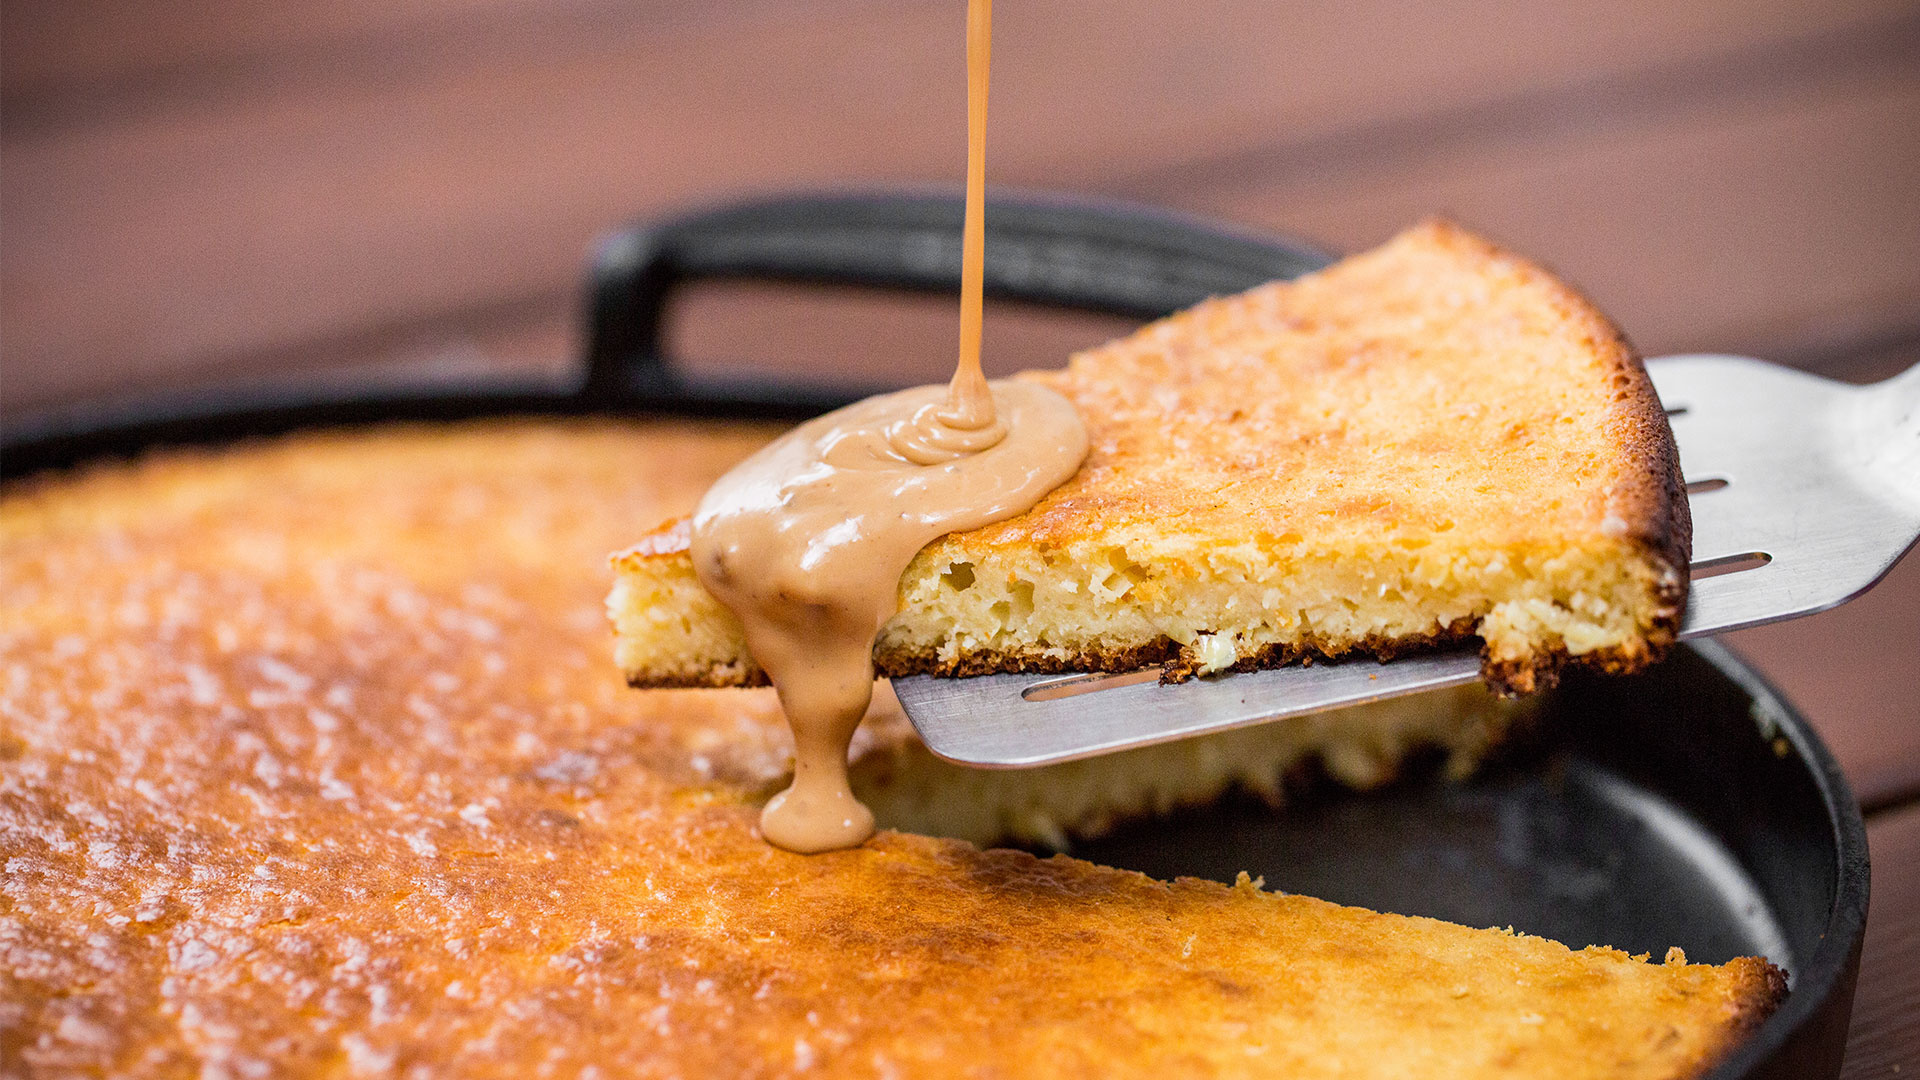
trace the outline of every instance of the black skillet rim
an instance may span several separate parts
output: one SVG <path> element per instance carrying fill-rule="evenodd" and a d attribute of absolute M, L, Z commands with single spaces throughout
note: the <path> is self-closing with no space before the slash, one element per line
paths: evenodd
<path fill-rule="evenodd" d="M 1841 768 L 1810 722 L 1765 678 L 1728 647 L 1711 638 L 1683 643 L 1739 688 L 1775 721 L 1779 735 L 1789 742 L 1795 759 L 1808 771 L 1821 798 L 1835 852 L 1834 895 L 1820 944 L 1794 975 L 1794 986 L 1781 1007 L 1709 1075 L 1715 1080 L 1752 1076 L 1790 1054 L 1803 1037 L 1811 1043 L 1836 1038 L 1844 1048 L 1868 914 L 1870 886 L 1868 843 L 1864 817 Z"/>
<path fill-rule="evenodd" d="M 877 388 L 794 381 L 691 379 L 674 371 L 661 344 L 672 292 L 698 279 L 745 278 L 927 292 L 957 292 L 962 202 L 950 192 L 855 192 L 784 196 L 733 203 L 611 233 L 596 246 L 588 288 L 585 374 L 571 382 L 490 379 L 361 386 L 335 381 L 249 383 L 220 390 L 113 401 L 15 418 L 0 435 L 0 475 L 7 480 L 169 445 L 219 443 L 304 429 L 399 420 L 442 420 L 495 415 L 665 414 L 682 416 L 796 419 L 838 406 Z M 1029 194 L 992 200 L 987 253 L 988 295 L 1035 304 L 1150 319 L 1209 297 L 1316 270 L 1332 259 L 1307 245 L 1129 204 Z M 1722 645 L 1702 641 L 1688 646 L 1770 712 L 1821 795 L 1837 860 L 1828 926 L 1784 1004 L 1709 1075 L 1720 1080 L 1759 1075 L 1845 1036 L 1867 911 L 1869 877 L 1864 819 L 1836 761 L 1804 717 L 1760 675 Z"/>

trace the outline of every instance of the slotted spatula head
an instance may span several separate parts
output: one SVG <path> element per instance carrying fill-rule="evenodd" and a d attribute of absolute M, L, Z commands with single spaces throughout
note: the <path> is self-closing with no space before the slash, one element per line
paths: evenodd
<path fill-rule="evenodd" d="M 1694 522 L 1692 590 L 1682 637 L 1696 637 L 1809 614 L 1838 605 L 1868 589 L 1920 538 L 1920 366 L 1876 386 L 1855 387 L 1741 356 L 1693 355 L 1650 360 L 1649 370 L 1674 429 Z M 997 769 L 1038 766 L 1468 682 L 1479 677 L 1479 658 L 1473 651 L 1451 651 L 1404 658 L 1385 664 L 1365 660 L 1233 674 L 1162 685 L 1153 672 L 1124 675 L 1001 675 L 956 679 L 920 676 L 894 680 L 894 689 L 911 721 L 933 753 L 959 763 Z"/>

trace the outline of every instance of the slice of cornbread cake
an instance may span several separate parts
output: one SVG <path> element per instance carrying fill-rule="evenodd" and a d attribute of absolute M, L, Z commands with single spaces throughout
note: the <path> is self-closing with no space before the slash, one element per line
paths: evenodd
<path fill-rule="evenodd" d="M 874 655 L 884 675 L 1123 669 L 1161 662 L 1175 675 L 1360 653 L 1388 658 L 1409 648 L 1479 638 L 1487 682 L 1507 692 L 1548 686 L 1567 662 L 1623 673 L 1657 660 L 1675 638 L 1685 602 L 1691 525 L 1670 428 L 1638 357 L 1605 316 L 1552 274 L 1454 225 L 1433 220 L 1318 274 L 1206 302 L 1073 358 L 1064 371 L 1026 373 L 1071 398 L 1087 426 L 1093 447 L 1078 474 L 1021 517 L 937 540 L 918 555 L 899 582 L 899 612 L 879 634 Z M 738 622 L 696 580 L 682 518 L 615 556 L 616 585 L 609 599 L 620 667 L 634 686 L 747 686 L 765 681 L 747 651 Z"/>

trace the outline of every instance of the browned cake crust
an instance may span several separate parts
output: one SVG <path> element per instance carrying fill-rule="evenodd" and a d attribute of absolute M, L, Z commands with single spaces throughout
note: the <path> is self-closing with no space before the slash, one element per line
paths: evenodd
<path fill-rule="evenodd" d="M 1193 658 L 1169 637 L 1130 648 L 1091 648 L 1062 654 L 1050 651 L 1009 649 L 944 658 L 932 649 L 877 649 L 874 669 L 885 678 L 930 674 L 946 677 L 966 677 L 1014 672 L 1045 674 L 1093 671 L 1127 672 L 1158 665 L 1164 682 L 1183 682 L 1197 674 Z M 1366 638 L 1351 648 L 1331 649 L 1313 645 L 1271 646 L 1230 666 L 1227 670 L 1250 671 L 1318 660 L 1338 660 L 1358 653 L 1384 661 L 1471 639 L 1473 623 L 1463 620 L 1433 634 Z M 627 673 L 628 686 L 638 689 L 691 689 L 756 688 L 771 686 L 766 674 L 756 667 L 744 670 L 728 666 Z M 679 536 L 683 545 L 686 519 L 670 523 L 620 554 L 646 559 L 649 550 L 665 556 L 685 551 L 671 547 Z M 1544 687 L 1531 679 L 1540 675 L 1541 664 L 1501 667 L 1497 678 L 1489 673 L 1488 680 L 1502 689 L 1523 693 Z M 1623 673 L 1634 670 L 1615 660 L 1605 670 Z M 1563 651 L 1553 669 L 1566 661 Z"/>
<path fill-rule="evenodd" d="M 1024 515 L 931 544 L 902 578 L 902 612 L 876 642 L 875 663 L 885 675 L 1124 670 L 1161 663 L 1173 679 L 1190 675 L 1202 661 L 1193 635 L 1228 631 L 1197 612 L 1212 581 L 1268 574 L 1280 585 L 1323 566 L 1348 567 L 1347 596 L 1377 584 L 1434 604 L 1425 621 L 1402 619 L 1389 631 L 1318 623 L 1310 610 L 1293 619 L 1289 594 L 1274 616 L 1298 625 L 1273 641 L 1249 636 L 1225 666 L 1240 670 L 1361 654 L 1382 658 L 1483 637 L 1483 676 L 1499 690 L 1524 693 L 1549 686 L 1569 662 L 1614 674 L 1638 670 L 1667 653 L 1684 618 L 1691 526 L 1675 443 L 1642 361 L 1614 325 L 1574 289 L 1537 265 L 1447 222 L 1431 220 L 1317 275 L 1207 302 L 1072 359 L 1066 371 L 1026 373 L 1076 402 L 1093 443 L 1081 472 Z M 955 597 L 924 585 L 950 566 L 1046 579 L 1107 558 L 1139 563 L 1141 604 L 1162 601 L 1152 620 L 1193 624 L 1182 634 L 1075 632 L 1080 612 L 1038 604 L 1035 633 L 921 632 L 914 622 Z M 729 618 L 692 581 L 683 519 L 614 557 L 623 585 L 614 602 L 623 668 L 633 686 L 764 685 L 737 632 L 714 631 L 704 649 L 684 647 L 685 635 L 644 636 L 654 625 L 631 610 L 641 602 L 685 607 L 693 626 Z M 1410 551 L 1445 551 L 1455 567 L 1532 559 L 1529 579 L 1484 584 L 1480 601 L 1463 603 L 1440 556 L 1409 569 Z M 1606 605 L 1624 612 L 1604 641 L 1574 649 L 1552 624 L 1592 598 L 1602 588 Z M 1503 627 L 1501 610 L 1539 602 L 1552 609 L 1537 629 Z M 1223 573 L 1191 553 L 1228 551 L 1235 562 Z M 1550 569 L 1555 560 L 1576 559 L 1586 578 Z M 1257 559 L 1230 552 L 1235 544 L 1261 549 Z"/>
<path fill-rule="evenodd" d="M 1579 290 L 1539 264 L 1504 249 L 1442 218 L 1423 223 L 1442 244 L 1463 250 L 1469 258 L 1499 261 L 1518 268 L 1532 286 L 1550 294 L 1566 319 L 1588 343 L 1592 353 L 1604 363 L 1613 392 L 1605 426 L 1621 457 L 1641 466 L 1621 473 L 1613 494 L 1629 538 L 1651 562 L 1673 571 L 1655 582 L 1663 605 L 1646 632 L 1645 650 L 1605 650 L 1580 658 L 1581 665 L 1611 674 L 1628 674 L 1666 656 L 1684 622 L 1692 539 L 1690 509 L 1672 430 L 1642 358 L 1621 329 Z M 1554 674 L 1571 659 L 1563 647 L 1531 663 L 1489 661 L 1488 681 L 1523 692 L 1551 683 Z M 1449 637 L 1467 637 L 1457 626 Z"/>
<path fill-rule="evenodd" d="M 605 662 L 602 553 L 640 522 L 687 503 L 766 431 L 529 421 L 309 436 L 218 454 L 177 453 L 13 489 L 0 509 L 0 1064 L 24 1075 L 249 1076 L 1154 1076 L 1678 1078 L 1701 1075 L 1777 1004 L 1785 984 L 1766 962 L 1664 963 L 1208 882 L 1176 881 L 891 831 L 856 850 L 801 857 L 766 846 L 753 831 L 757 804 L 783 783 L 791 744 L 767 693 L 629 692 Z M 897 720 L 868 725 L 855 741 L 856 769 L 911 739 Z"/>

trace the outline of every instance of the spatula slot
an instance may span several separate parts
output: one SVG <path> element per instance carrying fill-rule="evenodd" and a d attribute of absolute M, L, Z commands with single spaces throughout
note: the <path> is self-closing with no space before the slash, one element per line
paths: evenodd
<path fill-rule="evenodd" d="M 1690 579 L 1696 581 L 1756 569 L 1769 564 L 1773 556 L 1764 552 L 1749 552 L 1694 562 L 1690 569 Z"/>
<path fill-rule="evenodd" d="M 1025 688 L 1020 696 L 1026 701 L 1047 701 L 1133 685 L 1159 679 L 1162 671 L 1156 667 L 1124 673 L 1097 672 L 1072 675 L 1039 681 Z"/>
<path fill-rule="evenodd" d="M 1727 479 L 1719 477 L 1710 477 L 1687 482 L 1684 489 L 1688 495 L 1692 495 L 1715 491 L 1728 487 L 1731 482 Z"/>

